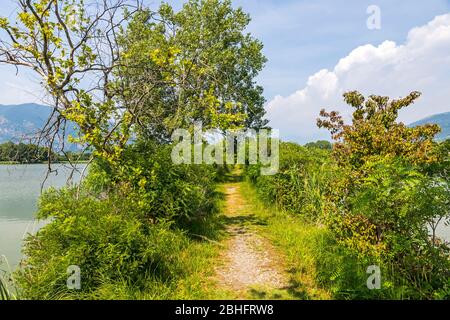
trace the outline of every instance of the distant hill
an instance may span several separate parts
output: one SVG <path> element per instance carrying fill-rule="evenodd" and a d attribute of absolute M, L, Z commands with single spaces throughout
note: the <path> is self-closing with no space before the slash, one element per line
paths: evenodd
<path fill-rule="evenodd" d="M 9 141 L 18 142 L 34 136 L 45 124 L 51 113 L 51 108 L 47 106 L 31 103 L 27 104 L 15 105 L 0 105 L 0 143 Z M 437 136 L 437 140 L 441 140 L 450 139 L 450 112 L 438 114 L 420 120 L 409 125 L 411 127 L 430 123 L 433 124 L 437 124 L 442 128 L 442 132 Z M 73 134 L 72 127 L 68 132 Z"/>
<path fill-rule="evenodd" d="M 0 142 L 12 141 L 15 142 L 23 140 L 36 135 L 36 132 L 44 126 L 51 113 L 51 107 L 30 103 L 32 104 L 10 105 L 0 105 Z"/>
<path fill-rule="evenodd" d="M 427 124 L 438 124 L 441 128 L 442 129 L 441 133 L 436 136 L 436 139 L 441 141 L 442 140 L 450 139 L 450 112 L 446 112 L 448 113 L 443 113 L 434 115 L 423 119 L 413 123 L 408 126 L 412 127 Z"/>
<path fill-rule="evenodd" d="M 29 143 L 31 138 L 36 137 L 39 130 L 43 128 L 52 112 L 51 107 L 32 103 L 27 104 L 15 105 L 0 105 L 0 143 L 11 141 L 16 143 L 19 142 Z M 73 125 L 68 125 L 66 134 L 74 134 Z M 66 143 L 68 150 L 74 151 L 78 149 L 75 145 L 70 145 Z"/>

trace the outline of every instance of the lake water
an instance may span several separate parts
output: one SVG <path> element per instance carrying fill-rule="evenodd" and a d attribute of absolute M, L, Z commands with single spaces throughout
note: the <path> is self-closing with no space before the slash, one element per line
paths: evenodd
<path fill-rule="evenodd" d="M 44 189 L 51 187 L 62 187 L 66 184 L 72 170 L 66 165 L 53 165 L 51 168 L 58 171 L 50 174 L 46 181 L 47 165 L 39 164 L 34 165 L 0 165 L 0 257 L 5 256 L 11 268 L 15 267 L 22 257 L 21 250 L 23 239 L 28 233 L 34 233 L 46 223 L 44 222 L 37 222 L 35 218 L 37 200 L 41 192 L 41 188 L 44 182 Z M 5 269 L 9 269 L 5 262 L 5 259 L 1 259 L 0 268 Z M 73 179 L 75 181 L 79 181 L 80 173 L 75 172 Z"/>

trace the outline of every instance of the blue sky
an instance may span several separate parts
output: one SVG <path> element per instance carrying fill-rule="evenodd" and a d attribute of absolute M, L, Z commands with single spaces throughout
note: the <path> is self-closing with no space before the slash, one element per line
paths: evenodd
<path fill-rule="evenodd" d="M 450 1 L 446 0 L 413 1 L 409 0 L 368 1 L 360 0 L 332 0 L 298 1 L 290 0 L 276 1 L 254 0 L 241 0 L 234 2 L 252 14 L 253 20 L 249 30 L 265 43 L 265 53 L 269 60 L 266 69 L 261 75 L 260 81 L 264 87 L 268 100 L 277 94 L 286 95 L 303 86 L 310 75 L 323 68 L 332 68 L 340 58 L 345 56 L 352 50 L 357 47 L 368 43 L 376 45 L 385 40 L 391 40 L 403 43 L 409 30 L 414 27 L 424 24 L 436 16 L 450 11 Z M 382 26 L 381 30 L 370 30 L 365 26 L 368 16 L 366 12 L 368 5 L 377 4 L 381 10 Z"/>
<path fill-rule="evenodd" d="M 358 48 L 370 44 L 376 48 L 388 40 L 396 44 L 395 50 L 407 43 L 410 31 L 417 27 L 425 26 L 438 16 L 450 13 L 450 0 L 374 0 L 370 1 L 360 0 L 233 0 L 235 7 L 240 6 L 253 17 L 248 30 L 265 44 L 264 52 L 268 59 L 267 65 L 258 80 L 265 90 L 269 111 L 268 116 L 274 126 L 278 126 L 285 138 L 301 142 L 326 136 L 310 127 L 311 134 L 294 133 L 295 127 L 302 124 L 289 119 L 290 123 L 284 123 L 285 119 L 291 111 L 297 116 L 303 116 L 301 103 L 297 103 L 291 96 L 306 89 L 311 79 L 321 70 L 333 71 L 340 61 Z M 0 104 L 21 103 L 39 99 L 39 90 L 34 77 L 21 72 L 17 78 L 12 68 L 0 66 Z M 416 84 L 427 80 L 435 74 L 440 73 L 440 69 L 429 69 L 417 74 L 417 78 L 412 77 L 410 86 L 403 86 L 405 80 L 402 80 L 402 87 L 396 84 L 395 70 L 386 70 L 392 74 L 392 87 L 402 88 L 397 91 L 387 87 L 386 93 L 398 96 L 406 94 L 407 89 L 416 90 Z M 369 5 L 377 5 L 381 10 L 381 30 L 369 30 L 366 25 L 366 21 L 369 16 L 366 11 Z M 435 96 L 441 96 L 440 100 L 425 99 L 425 101 L 441 104 L 449 97 L 439 89 L 442 79 L 435 76 L 436 86 L 431 81 L 425 88 Z M 424 116 L 443 111 L 450 111 L 450 102 L 447 106 L 431 107 L 405 117 L 405 121 L 412 121 Z M 14 0 L 2 0 L 0 15 L 10 16 L 14 8 Z M 371 91 L 372 87 L 365 82 L 349 81 L 357 89 Z M 406 58 L 414 60 L 419 57 L 402 52 L 399 62 Z M 182 1 L 168 1 L 178 8 Z M 382 86 L 374 85 L 373 89 L 385 90 Z M 150 5 L 156 6 L 159 1 L 148 1 Z M 384 52 L 386 46 L 389 51 L 389 44 L 377 51 Z M 372 84 L 383 79 L 373 79 Z M 385 67 L 381 64 L 376 64 L 380 69 Z M 446 20 L 440 23 L 447 27 Z M 322 79 L 319 79 L 320 83 L 328 83 Z M 415 46 L 405 46 L 414 50 Z M 330 103 L 338 103 L 331 98 Z M 329 78 L 329 74 L 322 72 L 325 76 Z M 422 69 L 427 67 L 424 62 Z M 445 36 L 442 41 L 448 40 Z"/>
<path fill-rule="evenodd" d="M 369 0 L 232 0 L 234 6 L 243 8 L 245 12 L 250 13 L 252 20 L 248 30 L 265 44 L 264 52 L 269 61 L 259 79 L 265 90 L 266 98 L 271 99 L 276 95 L 287 95 L 305 84 L 310 75 L 323 68 L 332 68 L 340 58 L 346 56 L 350 51 L 359 46 L 370 43 L 375 45 L 387 40 L 392 40 L 398 42 L 404 41 L 408 32 L 412 28 L 426 23 L 438 15 L 450 12 L 450 0 Z M 366 26 L 366 21 L 369 16 L 366 12 L 368 6 L 374 4 L 380 7 L 382 16 L 382 30 L 369 30 Z M 178 8 L 183 1 L 168 1 Z M 156 5 L 158 1 L 152 1 L 148 3 Z"/>

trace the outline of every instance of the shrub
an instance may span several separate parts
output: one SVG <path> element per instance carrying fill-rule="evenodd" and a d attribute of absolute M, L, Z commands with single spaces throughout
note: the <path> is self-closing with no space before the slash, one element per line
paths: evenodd
<path fill-rule="evenodd" d="M 429 236 L 428 224 L 434 225 L 436 221 L 448 218 L 450 211 L 450 189 L 447 181 L 426 176 L 419 172 L 418 168 L 399 159 L 383 158 L 369 161 L 364 165 L 363 170 L 366 175 L 355 184 L 355 187 L 347 200 L 351 207 L 346 216 L 358 217 L 364 221 L 363 226 L 370 231 L 368 237 L 364 238 L 364 233 L 358 230 L 344 236 L 347 229 L 343 223 L 340 234 L 344 242 L 355 244 L 355 249 L 359 251 L 368 246 L 372 248 L 372 253 L 382 258 L 385 264 L 391 266 L 393 272 L 392 276 L 397 283 L 406 282 L 411 289 L 411 297 L 422 298 L 431 298 L 437 290 L 444 288 L 450 275 L 450 248 Z"/>
<path fill-rule="evenodd" d="M 280 150 L 280 172 L 275 176 L 259 176 L 258 166 L 249 166 L 246 170 L 247 177 L 254 184 L 261 199 L 274 204 L 283 211 L 303 217 L 296 222 L 301 224 L 306 220 L 321 225 L 325 224 L 336 244 L 331 247 L 339 248 L 332 256 L 334 261 L 326 261 L 323 254 L 317 251 L 311 253 L 317 263 L 317 281 L 332 290 L 335 298 L 389 298 L 397 299 L 410 298 L 425 299 L 449 297 L 450 248 L 434 237 L 429 238 L 429 230 L 439 221 L 448 219 L 450 211 L 450 185 L 443 168 L 436 166 L 426 168 L 435 172 L 431 177 L 422 166 L 415 165 L 399 157 L 381 156 L 367 157 L 356 174 L 347 167 L 337 167 L 327 152 L 316 149 L 307 149 L 291 143 L 282 143 Z M 374 264 L 380 266 L 382 273 L 383 290 L 370 293 L 365 286 L 365 268 Z"/>
<path fill-rule="evenodd" d="M 293 143 L 281 143 L 280 148 L 280 170 L 278 174 L 274 176 L 259 176 L 259 166 L 257 165 L 247 167 L 246 172 L 247 178 L 256 185 L 259 196 L 267 202 L 276 204 L 280 209 L 314 218 L 320 218 L 325 201 L 324 197 L 329 186 L 330 177 L 336 173 L 334 164 L 329 151 L 314 148 L 305 148 Z"/>
<path fill-rule="evenodd" d="M 214 168 L 206 166 L 178 166 L 172 165 L 168 146 L 145 143 L 137 143 L 128 147 L 121 165 L 115 168 L 104 162 L 97 161 L 90 170 L 88 178 L 78 191 L 77 187 L 48 191 L 40 199 L 38 218 L 49 220 L 49 224 L 44 227 L 34 236 L 28 236 L 24 251 L 27 257 L 16 276 L 24 297 L 32 299 L 79 298 L 109 298 L 112 291 L 118 290 L 126 295 L 127 289 L 135 293 L 167 287 L 173 280 L 187 273 L 179 254 L 189 246 L 190 241 L 187 235 L 190 228 L 207 220 L 215 211 Z M 77 265 L 81 268 L 82 291 L 71 291 L 67 289 L 67 267 Z"/>
<path fill-rule="evenodd" d="M 215 184 L 219 168 L 206 165 L 173 165 L 171 158 L 171 146 L 148 141 L 138 141 L 126 149 L 120 163 L 115 166 L 103 161 L 99 161 L 91 168 L 89 177 L 86 183 L 90 190 L 106 194 L 112 192 L 119 192 L 133 204 L 139 212 L 149 220 L 154 222 L 161 219 L 174 221 L 180 224 L 192 222 L 203 218 L 215 210 Z"/>

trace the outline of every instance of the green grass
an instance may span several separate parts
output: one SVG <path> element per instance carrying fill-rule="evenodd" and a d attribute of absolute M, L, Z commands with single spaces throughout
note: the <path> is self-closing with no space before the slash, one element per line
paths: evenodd
<path fill-rule="evenodd" d="M 227 294 L 215 290 L 213 279 L 214 267 L 220 252 L 220 246 L 214 242 L 220 241 L 220 229 L 218 217 L 211 217 L 210 221 L 204 222 L 204 225 L 199 225 L 194 237 L 186 233 L 183 240 L 185 243 L 183 250 L 173 253 L 175 261 L 170 272 L 172 276 L 157 276 L 150 271 L 145 275 L 146 283 L 145 287 L 137 287 L 125 281 L 107 282 L 94 292 L 85 296 L 80 297 L 81 299 L 120 300 L 188 300 L 211 299 L 227 299 Z M 57 299 L 64 299 L 63 295 Z M 73 299 L 71 295 L 68 299 Z"/>
<path fill-rule="evenodd" d="M 251 205 L 253 213 L 254 211 L 257 218 L 265 222 L 256 227 L 263 235 L 270 239 L 275 246 L 280 250 L 285 257 L 289 276 L 290 287 L 288 294 L 276 292 L 266 292 L 265 296 L 280 296 L 284 299 L 328 299 L 331 297 L 330 292 L 324 289 L 317 283 L 316 278 L 317 272 L 315 264 L 315 258 L 317 255 L 315 242 L 327 236 L 327 232 L 320 228 L 302 222 L 298 219 L 290 215 L 281 212 L 264 204 L 258 199 L 254 188 L 249 183 L 244 182 L 241 188 L 242 194 Z M 261 292 L 255 292 L 255 296 L 261 296 Z"/>
<path fill-rule="evenodd" d="M 1 273 L 0 274 L 0 301 L 3 300 L 16 300 L 17 298 L 16 294 L 14 292 L 13 288 L 11 288 L 11 285 L 8 285 L 7 281 L 6 281 Z"/>
<path fill-rule="evenodd" d="M 224 225 L 224 218 L 222 214 L 225 206 L 224 189 L 224 185 L 218 185 L 217 190 L 217 206 L 219 214 L 212 215 L 200 223 L 193 225 L 185 235 L 187 243 L 183 251 L 176 253 L 178 265 L 177 271 L 182 270 L 184 272 L 176 274 L 172 279 L 161 279 L 149 277 L 148 287 L 144 290 L 137 291 L 133 290 L 129 291 L 130 287 L 125 284 L 120 284 L 106 285 L 104 289 L 100 293 L 102 299 L 116 299 L 171 300 L 220 300 L 232 298 L 232 293 L 217 287 L 214 278 L 215 269 L 220 261 L 219 257 L 220 253 L 223 248 L 221 241 L 225 238 Z"/>
<path fill-rule="evenodd" d="M 287 291 L 288 295 L 282 294 L 281 299 L 366 299 L 373 298 L 376 293 L 367 289 L 366 282 L 368 275 L 365 274 L 365 265 L 370 266 L 370 262 L 362 261 L 337 242 L 332 232 L 325 227 L 312 223 L 298 215 L 281 212 L 275 208 L 267 206 L 260 201 L 253 186 L 246 182 L 244 182 L 241 189 L 243 195 L 253 208 L 257 218 L 265 222 L 257 226 L 260 232 L 272 241 L 285 256 L 290 279 L 290 287 Z M 277 292 L 266 292 L 266 296 L 277 295 Z"/>
<path fill-rule="evenodd" d="M 217 288 L 214 282 L 214 274 L 220 252 L 223 248 L 219 242 L 225 238 L 224 229 L 224 223 L 222 214 L 224 206 L 224 193 L 223 185 L 218 185 L 218 208 L 219 214 L 213 215 L 207 220 L 193 226 L 189 231 L 189 244 L 184 251 L 180 253 L 180 263 L 184 271 L 183 276 L 178 279 L 170 286 L 166 294 L 156 298 L 160 299 L 183 300 L 194 300 L 205 299 L 209 300 L 220 299 L 228 299 L 230 294 Z M 149 297 L 146 293 L 143 298 L 148 298 L 152 299 L 155 297 Z"/>
<path fill-rule="evenodd" d="M 184 270 L 182 274 L 178 274 L 169 280 L 167 279 L 148 277 L 147 285 L 144 289 L 137 290 L 126 283 L 107 283 L 95 292 L 95 296 L 89 298 L 123 300 L 188 300 L 209 299 L 215 297 L 215 293 L 210 291 L 213 285 L 210 280 L 213 271 L 212 267 L 218 253 L 215 245 L 204 242 L 192 241 L 184 251 L 177 253 L 179 256 L 179 264 Z"/>
<path fill-rule="evenodd" d="M 8 261 L 4 255 L 3 255 L 1 256 L 0 257 L 0 300 L 16 300 L 17 298 L 17 291 L 14 284 L 11 280 L 12 280 L 11 273 L 11 268 Z"/>
<path fill-rule="evenodd" d="M 1 277 L 0 278 L 0 300 L 10 300 L 9 298 L 10 296 L 9 291 L 6 285 Z"/>
<path fill-rule="evenodd" d="M 61 285 L 60 290 L 54 288 L 54 280 L 50 277 L 37 279 L 40 285 L 39 292 L 35 292 L 37 286 L 33 286 L 31 290 L 23 291 L 23 297 L 29 299 L 50 299 L 54 300 L 67 299 L 96 300 L 176 300 L 217 299 L 226 298 L 219 292 L 214 290 L 213 276 L 215 264 L 222 248 L 218 244 L 222 237 L 222 220 L 216 208 L 216 212 L 206 215 L 202 218 L 198 218 L 188 227 L 181 229 L 177 227 L 166 229 L 160 234 L 167 239 L 173 237 L 177 244 L 165 247 L 166 242 L 161 243 L 160 261 L 150 268 L 139 274 L 132 280 L 125 274 L 121 277 L 117 273 L 113 280 L 106 273 L 104 278 L 95 280 L 97 285 L 91 291 L 83 287 L 83 277 L 81 283 L 82 291 L 70 290 L 65 289 L 65 272 L 57 270 L 53 274 L 61 274 L 61 280 L 57 279 Z M 223 194 L 219 188 L 217 195 L 217 205 L 220 209 L 223 205 Z M 5 290 L 6 286 L 1 285 L 3 297 L 8 297 Z M 18 278 L 26 280 L 26 275 Z M 36 279 L 36 274 L 31 275 Z M 44 297 L 45 292 L 49 294 Z"/>
<path fill-rule="evenodd" d="M 95 292 L 95 296 L 89 298 L 124 300 L 188 300 L 211 299 L 226 299 L 229 297 L 228 293 L 218 290 L 215 286 L 213 279 L 215 268 L 221 248 L 219 244 L 223 236 L 223 222 L 222 217 L 218 214 L 207 217 L 202 221 L 193 225 L 183 236 L 185 244 L 183 250 L 174 253 L 176 262 L 173 268 L 172 277 L 156 277 L 150 273 L 147 276 L 147 284 L 145 288 L 137 289 L 124 282 L 122 283 L 107 283 Z M 218 208 L 220 212 L 224 206 L 223 188 L 219 184 L 217 195 Z"/>

